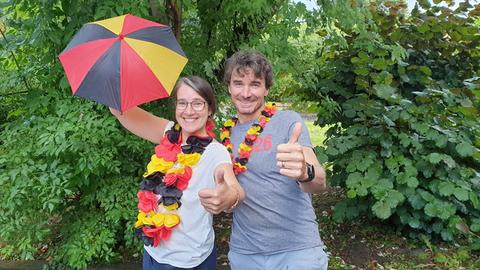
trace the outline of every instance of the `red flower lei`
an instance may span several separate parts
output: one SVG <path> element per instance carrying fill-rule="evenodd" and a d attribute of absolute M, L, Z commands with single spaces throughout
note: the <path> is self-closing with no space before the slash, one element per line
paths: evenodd
<path fill-rule="evenodd" d="M 226 147 L 230 154 L 232 160 L 234 173 L 237 175 L 246 171 L 247 169 L 246 165 L 250 156 L 252 151 L 252 147 L 254 143 L 258 137 L 263 131 L 265 126 L 270 120 L 276 112 L 276 107 L 275 103 L 267 103 L 261 113 L 258 119 L 258 124 L 254 123 L 247 131 L 244 141 L 239 145 L 238 149 L 238 153 L 239 157 L 234 157 L 232 149 L 233 147 L 230 140 L 231 134 L 231 129 L 238 123 L 238 118 L 232 118 L 224 122 L 221 132 L 220 137 L 222 144 Z"/>

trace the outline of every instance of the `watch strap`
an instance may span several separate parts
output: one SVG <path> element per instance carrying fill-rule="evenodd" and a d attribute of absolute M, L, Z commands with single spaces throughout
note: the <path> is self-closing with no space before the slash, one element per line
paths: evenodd
<path fill-rule="evenodd" d="M 312 182 L 315 177 L 315 172 L 314 167 L 313 165 L 306 162 L 307 176 L 307 178 L 303 180 L 297 180 L 297 182 L 302 183 Z"/>

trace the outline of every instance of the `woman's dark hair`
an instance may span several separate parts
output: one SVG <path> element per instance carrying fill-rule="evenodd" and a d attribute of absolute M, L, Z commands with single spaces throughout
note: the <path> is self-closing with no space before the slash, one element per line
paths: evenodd
<path fill-rule="evenodd" d="M 224 83 L 228 86 L 230 82 L 232 74 L 234 71 L 242 75 L 250 68 L 254 73 L 255 77 L 259 78 L 263 78 L 265 81 L 265 86 L 267 90 L 272 86 L 273 82 L 273 76 L 271 63 L 268 60 L 264 55 L 257 51 L 251 50 L 247 50 L 243 51 L 239 51 L 234 54 L 226 60 L 224 71 Z"/>
<path fill-rule="evenodd" d="M 181 85 L 185 84 L 190 87 L 204 99 L 207 103 L 212 114 L 210 117 L 214 115 L 216 111 L 216 101 L 213 89 L 209 83 L 204 79 L 200 77 L 196 76 L 188 76 L 179 78 L 175 85 L 171 95 L 175 102 L 177 97 L 177 92 Z"/>

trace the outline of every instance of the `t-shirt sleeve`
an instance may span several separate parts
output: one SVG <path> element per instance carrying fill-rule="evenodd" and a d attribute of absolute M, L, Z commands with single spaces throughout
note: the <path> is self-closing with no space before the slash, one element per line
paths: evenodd
<path fill-rule="evenodd" d="M 299 144 L 305 147 L 312 147 L 312 145 L 309 132 L 307 127 L 301 116 L 298 113 L 291 111 L 289 115 L 290 123 L 288 130 L 288 138 L 290 138 L 293 132 L 296 123 L 299 122 L 302 124 L 302 131 L 298 141 Z"/>
<path fill-rule="evenodd" d="M 230 155 L 228 151 L 225 147 L 225 146 L 219 143 L 212 143 L 209 147 L 211 152 L 209 156 L 209 161 L 213 168 L 217 168 L 220 165 L 225 163 L 229 164 L 233 163 L 231 161 Z"/>
<path fill-rule="evenodd" d="M 167 131 L 173 127 L 174 123 L 173 121 L 169 121 L 166 126 L 162 135 L 162 137 L 165 135 L 166 131 Z"/>

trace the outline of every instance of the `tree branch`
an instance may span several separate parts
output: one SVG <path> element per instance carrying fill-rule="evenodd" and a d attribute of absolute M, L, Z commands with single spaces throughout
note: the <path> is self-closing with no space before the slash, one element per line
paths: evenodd
<path fill-rule="evenodd" d="M 157 1 L 155 0 L 149 0 L 150 10 L 152 16 L 156 18 L 160 17 L 159 16 L 159 12 L 157 4 Z"/>
<path fill-rule="evenodd" d="M 180 8 L 179 6 L 176 2 L 175 0 L 166 0 L 165 3 L 165 8 L 167 12 L 167 16 L 169 17 L 175 36 L 178 41 L 180 41 L 181 35 L 182 14 L 181 5 L 181 1 L 180 4 Z"/>
<path fill-rule="evenodd" d="M 10 53 L 19 72 L 20 71 L 23 69 L 21 69 L 19 64 L 13 51 L 10 51 Z M 22 79 L 24 84 L 28 91 L 31 91 L 31 89 L 24 75 L 25 74 L 21 74 Z M 9 44 L 5 34 L 2 28 L 0 28 L 0 33 L 5 41 L 5 43 L 8 47 L 8 43 Z"/>
<path fill-rule="evenodd" d="M 13 92 L 2 94 L 0 94 L 0 97 L 8 96 L 13 95 L 28 93 L 30 91 L 28 90 L 23 90 L 25 91 Z"/>

